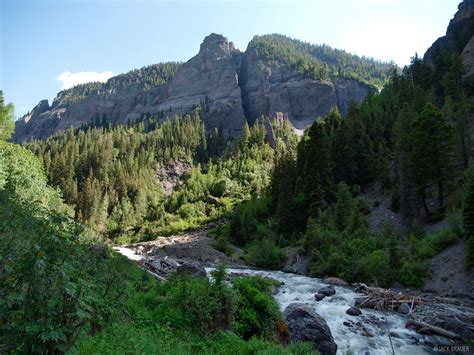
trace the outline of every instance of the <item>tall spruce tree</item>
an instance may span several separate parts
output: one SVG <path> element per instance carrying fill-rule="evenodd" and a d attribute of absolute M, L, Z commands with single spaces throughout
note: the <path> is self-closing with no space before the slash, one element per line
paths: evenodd
<path fill-rule="evenodd" d="M 430 212 L 427 207 L 426 196 L 427 190 L 430 184 L 436 184 L 438 188 L 438 204 L 440 209 L 444 209 L 444 187 L 445 183 L 449 177 L 449 164 L 452 158 L 453 146 L 453 129 L 451 125 L 436 107 L 431 104 L 427 104 L 424 109 L 417 117 L 413 123 L 413 127 L 411 137 L 413 146 L 412 151 L 412 160 L 417 181 L 419 193 L 422 199 L 426 214 L 429 216 Z"/>
<path fill-rule="evenodd" d="M 463 224 L 467 239 L 466 250 L 466 257 L 465 262 L 467 267 L 474 267 L 474 164 L 472 161 L 466 175 L 466 181 L 464 185 L 463 204 Z"/>
<path fill-rule="evenodd" d="M 14 105 L 10 103 L 5 105 L 3 93 L 0 89 L 0 140 L 5 140 L 10 138 L 13 132 L 14 128 Z"/>
<path fill-rule="evenodd" d="M 396 163 L 399 182 L 400 196 L 400 211 L 403 222 L 410 227 L 416 214 L 416 186 L 413 171 L 413 166 L 411 158 L 412 144 L 412 140 L 410 135 L 412 123 L 412 119 L 415 115 L 409 105 L 405 104 L 404 108 L 399 112 L 395 127 L 395 141 Z"/>
<path fill-rule="evenodd" d="M 298 165 L 301 172 L 302 190 L 307 207 L 310 215 L 316 216 L 318 211 L 323 205 L 331 190 L 332 185 L 331 176 L 331 159 L 330 161 L 331 150 L 330 139 L 324 121 L 318 119 L 309 129 L 307 134 L 303 139 L 301 150 L 304 152 L 298 156 Z"/>

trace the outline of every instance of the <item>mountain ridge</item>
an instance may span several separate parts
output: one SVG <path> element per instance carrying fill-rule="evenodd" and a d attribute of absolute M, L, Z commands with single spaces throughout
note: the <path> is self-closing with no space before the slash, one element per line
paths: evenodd
<path fill-rule="evenodd" d="M 213 33 L 207 36 L 202 43 L 199 52 L 185 63 L 168 62 L 151 65 L 116 76 L 103 83 L 87 83 L 59 92 L 51 105 L 43 99 L 28 115 L 17 121 L 14 140 L 18 142 L 46 138 L 58 131 L 88 125 L 120 124 L 151 116 L 162 118 L 176 114 L 182 115 L 190 112 L 197 107 L 201 107 L 207 131 L 218 128 L 230 135 L 238 136 L 245 122 L 253 123 L 260 116 L 275 117 L 286 116 L 296 128 L 303 129 L 317 117 L 326 115 L 334 105 L 344 113 L 351 101 L 360 101 L 368 94 L 377 90 L 377 84 L 382 82 L 389 76 L 390 64 L 356 56 L 324 45 L 318 46 L 275 34 L 254 37 L 245 52 L 239 51 L 225 36 Z"/>

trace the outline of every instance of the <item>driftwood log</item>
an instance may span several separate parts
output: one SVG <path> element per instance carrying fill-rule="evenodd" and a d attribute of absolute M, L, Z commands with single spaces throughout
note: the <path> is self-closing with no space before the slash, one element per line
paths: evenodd
<path fill-rule="evenodd" d="M 356 307 L 369 308 L 379 310 L 389 310 L 393 311 L 397 310 L 401 303 L 407 303 L 410 307 L 410 314 L 416 306 L 425 302 L 423 298 L 418 296 L 414 296 L 392 291 L 387 289 L 376 287 L 370 287 L 364 284 L 359 284 L 357 291 L 365 295 L 356 299 Z"/>
<path fill-rule="evenodd" d="M 459 335 L 453 332 L 444 329 L 437 326 L 432 325 L 425 322 L 414 320 L 408 320 L 406 324 L 407 328 L 412 326 L 418 329 L 423 328 L 429 329 L 431 332 L 442 336 L 454 339 L 460 339 Z"/>

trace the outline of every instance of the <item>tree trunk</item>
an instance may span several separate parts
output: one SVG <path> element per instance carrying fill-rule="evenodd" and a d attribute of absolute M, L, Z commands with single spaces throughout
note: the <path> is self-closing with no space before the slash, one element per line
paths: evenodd
<path fill-rule="evenodd" d="M 439 207 L 442 211 L 444 208 L 444 189 L 443 182 L 444 181 L 440 180 L 438 182 L 438 189 Z"/>
<path fill-rule="evenodd" d="M 422 201 L 424 211 L 427 218 L 430 218 L 431 215 L 429 210 L 428 207 L 426 200 L 425 194 L 425 190 L 423 188 L 420 192 L 420 196 Z"/>

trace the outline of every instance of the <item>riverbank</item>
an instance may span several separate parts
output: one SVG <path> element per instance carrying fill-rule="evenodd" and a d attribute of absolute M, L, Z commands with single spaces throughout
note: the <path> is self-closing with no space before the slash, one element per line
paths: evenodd
<path fill-rule="evenodd" d="M 136 261 L 142 268 L 163 279 L 171 272 L 187 273 L 193 276 L 203 276 L 204 266 L 208 274 L 211 268 L 223 263 L 227 265 L 230 278 L 250 274 L 258 275 L 279 281 L 279 286 L 274 295 L 283 311 L 290 303 L 301 302 L 311 305 L 327 322 L 341 351 L 376 351 L 386 351 L 390 353 L 391 345 L 398 349 L 397 353 L 432 353 L 434 346 L 443 345 L 465 344 L 465 340 L 474 338 L 474 303 L 468 298 L 449 298 L 419 291 L 403 290 L 407 298 L 423 300 L 418 304 L 410 307 L 408 312 L 394 311 L 361 306 L 361 314 L 358 318 L 345 313 L 363 295 L 356 289 L 356 285 L 335 286 L 336 293 L 319 301 L 315 297 L 319 289 L 329 285 L 329 281 L 295 274 L 304 271 L 303 265 L 306 261 L 304 255 L 300 255 L 296 248 L 290 256 L 296 266 L 294 271 L 286 265 L 285 270 L 291 272 L 260 270 L 247 267 L 240 258 L 227 256 L 213 248 L 213 239 L 207 237 L 208 231 L 215 225 L 208 225 L 182 235 L 167 237 L 159 237 L 153 241 L 134 244 L 123 247 L 114 247 L 117 251 Z M 447 333 L 443 335 L 433 330 L 437 328 L 444 329 Z"/>

